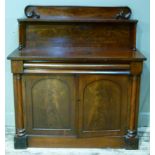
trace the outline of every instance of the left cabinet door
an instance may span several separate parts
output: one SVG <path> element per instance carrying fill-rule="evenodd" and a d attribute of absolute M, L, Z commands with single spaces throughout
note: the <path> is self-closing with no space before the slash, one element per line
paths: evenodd
<path fill-rule="evenodd" d="M 23 75 L 23 93 L 24 107 L 26 127 L 26 130 L 28 134 L 48 135 L 60 135 L 64 136 L 71 135 L 75 135 L 76 133 L 75 127 L 76 125 L 76 115 L 75 111 L 76 101 L 76 91 L 75 93 L 76 85 L 75 76 L 73 75 Z"/>

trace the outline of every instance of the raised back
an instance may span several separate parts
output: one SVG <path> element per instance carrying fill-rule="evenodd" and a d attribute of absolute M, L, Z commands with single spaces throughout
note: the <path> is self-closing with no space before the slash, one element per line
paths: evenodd
<path fill-rule="evenodd" d="M 67 23 L 56 23 L 48 24 L 44 22 L 38 24 L 37 25 L 33 23 L 29 24 L 26 29 L 26 47 L 31 48 L 40 48 L 40 47 L 45 49 L 47 48 L 49 49 L 53 47 L 84 47 L 109 48 L 126 48 L 131 49 L 133 45 L 132 38 L 132 25 L 125 23 L 119 24 L 121 23 Z"/>
<path fill-rule="evenodd" d="M 28 19 L 19 19 L 20 32 L 19 45 L 20 49 L 26 48 L 27 49 L 47 50 L 51 52 L 55 51 L 55 47 L 59 47 L 59 49 L 74 48 L 91 48 L 99 49 L 100 51 L 108 49 L 135 49 L 136 45 L 136 28 L 137 20 L 128 20 L 131 14 L 131 10 L 127 7 L 65 7 L 43 6 L 27 6 L 25 9 L 25 13 Z"/>
<path fill-rule="evenodd" d="M 131 15 L 131 9 L 128 7 L 89 7 L 65 6 L 57 6 L 59 7 L 53 6 L 34 6 L 30 5 L 25 8 L 25 15 L 29 18 L 39 18 L 41 19 L 57 17 L 68 18 L 73 18 L 77 17 L 82 18 L 94 18 L 111 19 L 129 19 Z"/>

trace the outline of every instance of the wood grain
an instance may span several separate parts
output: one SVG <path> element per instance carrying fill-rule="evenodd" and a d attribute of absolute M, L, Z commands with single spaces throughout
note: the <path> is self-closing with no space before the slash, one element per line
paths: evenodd
<path fill-rule="evenodd" d="M 24 76 L 25 90 L 25 95 L 27 114 L 26 119 L 28 128 L 27 129 L 28 132 L 37 134 L 42 133 L 46 134 L 49 133 L 53 135 L 54 134 L 60 134 L 65 135 L 72 134 L 74 129 L 75 129 L 75 106 L 76 100 L 74 76 L 70 75 L 63 76 L 55 75 L 43 76 L 37 75 L 33 76 L 31 75 L 29 76 Z"/>
<path fill-rule="evenodd" d="M 25 129 L 24 118 L 23 107 L 22 94 L 22 90 L 21 75 L 19 74 L 14 74 L 13 78 L 14 84 L 14 99 L 15 105 L 14 103 L 15 109 L 15 118 L 16 130 L 16 134 L 19 138 L 20 137 L 25 135 Z"/>
<path fill-rule="evenodd" d="M 69 7 L 47 6 L 27 6 L 25 9 L 26 19 L 18 19 L 19 27 L 19 47 L 11 53 L 8 57 L 11 61 L 12 70 L 14 79 L 15 113 L 16 125 L 15 148 L 38 147 L 94 147 L 99 148 L 106 147 L 134 149 L 138 148 L 137 124 L 138 116 L 139 98 L 140 78 L 143 67 L 143 61 L 147 59 L 141 52 L 136 49 L 136 30 L 137 20 L 129 20 L 131 13 L 130 7 Z"/>
<path fill-rule="evenodd" d="M 125 6 L 123 7 L 100 7 L 76 6 L 43 6 L 29 5 L 25 7 L 25 15 L 29 18 L 31 18 L 50 19 L 54 17 L 58 18 L 59 17 L 61 16 L 62 18 L 66 17 L 67 18 L 75 18 L 79 17 L 84 18 L 89 17 L 97 18 L 99 17 L 105 19 L 129 19 L 131 14 L 131 10 L 130 8 Z"/>
<path fill-rule="evenodd" d="M 79 117 L 80 135 L 83 136 L 88 136 L 90 137 L 94 135 L 95 136 L 112 135 L 123 135 L 127 126 L 128 125 L 126 121 L 127 117 L 128 97 L 127 95 L 129 90 L 129 81 L 128 76 L 122 75 L 81 75 L 80 78 L 80 84 L 79 82 L 80 87 L 79 92 L 80 90 L 80 119 Z M 123 111 L 120 110 L 123 108 Z"/>
<path fill-rule="evenodd" d="M 141 62 L 145 60 L 146 60 L 146 58 L 141 52 L 137 51 L 130 50 L 126 49 L 115 49 L 95 48 L 83 47 L 76 48 L 78 47 L 68 48 L 63 48 L 59 47 L 61 48 L 47 48 L 41 49 L 43 48 L 29 49 L 23 49 L 22 52 L 17 49 L 12 52 L 8 57 L 8 59 L 15 60 L 24 60 L 38 62 L 46 61 L 51 62 L 51 61 L 54 62 L 77 63 L 75 62 L 82 63 L 88 63 L 92 62 L 99 63 L 129 63 L 137 61 L 137 62 Z"/>
<path fill-rule="evenodd" d="M 85 148 L 110 148 L 108 147 L 115 148 L 123 148 L 125 146 L 124 139 L 121 137 L 106 137 L 88 138 L 77 138 L 79 139 L 72 137 L 74 138 L 67 137 L 63 138 L 65 137 L 47 137 L 43 136 L 41 137 L 33 136 L 29 136 L 28 139 L 29 147 L 51 147 L 58 148 L 56 147 L 65 148 Z"/>
<path fill-rule="evenodd" d="M 27 38 L 26 43 L 25 42 L 27 48 L 33 48 L 40 47 L 44 48 L 44 47 L 48 48 L 55 47 L 102 47 L 106 48 L 110 47 L 113 48 L 117 47 L 128 48 L 130 49 L 132 46 L 130 42 L 131 38 L 129 37 L 133 37 L 130 33 L 130 25 L 132 24 L 118 24 L 120 23 L 112 24 L 107 23 L 105 24 L 100 24 L 90 23 L 86 25 L 84 22 L 83 24 L 77 23 L 61 23 L 63 24 L 56 23 L 52 23 L 49 25 L 41 24 L 36 25 L 29 24 L 26 28 L 26 34 Z M 85 42 L 82 41 L 85 40 Z"/>

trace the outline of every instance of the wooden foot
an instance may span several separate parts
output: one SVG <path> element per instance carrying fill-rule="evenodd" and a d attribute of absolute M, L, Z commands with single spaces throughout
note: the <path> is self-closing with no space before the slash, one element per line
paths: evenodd
<path fill-rule="evenodd" d="M 126 134 L 125 136 L 125 140 L 126 146 L 124 147 L 128 150 L 137 150 L 139 145 L 139 139 L 137 135 L 137 132 L 135 131 L 128 130 L 127 136 Z"/>

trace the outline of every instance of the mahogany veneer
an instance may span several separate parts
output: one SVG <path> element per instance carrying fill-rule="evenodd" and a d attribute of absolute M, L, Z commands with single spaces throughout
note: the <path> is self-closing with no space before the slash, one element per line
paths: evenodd
<path fill-rule="evenodd" d="M 65 7 L 43 6 L 27 6 L 25 9 L 25 14 L 28 18 L 18 20 L 19 26 L 19 47 L 8 56 L 11 61 L 14 84 L 15 109 L 16 123 L 15 148 L 40 147 L 108 147 L 117 148 L 138 149 L 137 123 L 139 96 L 140 78 L 143 66 L 143 62 L 146 58 L 136 49 L 136 30 L 137 20 L 130 20 L 131 9 L 127 7 Z"/>

